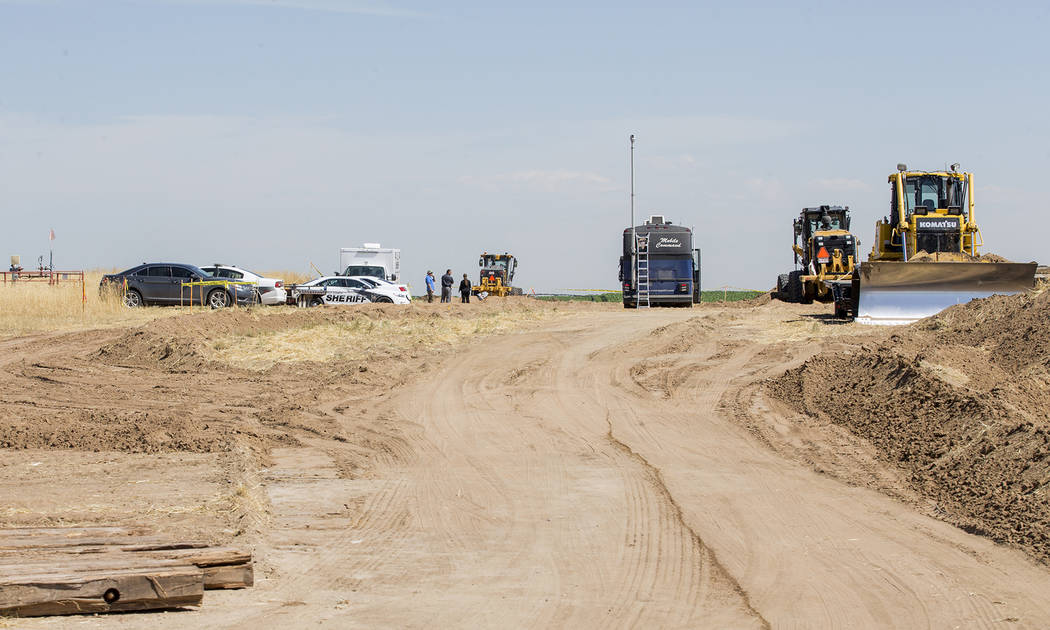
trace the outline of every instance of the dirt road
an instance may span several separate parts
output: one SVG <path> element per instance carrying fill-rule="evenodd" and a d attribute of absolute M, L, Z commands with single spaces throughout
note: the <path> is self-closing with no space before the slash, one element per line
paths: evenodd
<path fill-rule="evenodd" d="M 344 393 L 319 399 L 312 413 L 334 427 L 353 427 L 353 439 L 332 440 L 319 432 L 298 434 L 299 445 L 276 448 L 267 467 L 252 473 L 256 543 L 262 578 L 253 590 L 211 594 L 199 611 L 58 620 L 24 620 L 24 627 L 220 627 L 443 628 L 447 627 L 858 628 L 1046 627 L 1050 622 L 1050 571 L 1026 556 L 922 514 L 899 474 L 878 463 L 864 443 L 830 427 L 813 425 L 764 397 L 759 383 L 857 332 L 820 324 L 794 307 L 627 312 L 609 309 L 583 311 L 522 332 L 494 336 L 449 356 L 390 394 L 374 400 Z M 347 476 L 343 459 L 373 448 L 368 474 Z"/>

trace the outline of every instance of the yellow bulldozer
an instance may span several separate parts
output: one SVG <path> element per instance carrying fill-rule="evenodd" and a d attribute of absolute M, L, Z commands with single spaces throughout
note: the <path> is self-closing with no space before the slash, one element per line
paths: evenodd
<path fill-rule="evenodd" d="M 485 252 L 479 257 L 480 277 L 480 283 L 472 288 L 472 294 L 485 297 L 493 295 L 503 297 L 510 295 L 522 295 L 522 289 L 512 285 L 517 266 L 517 258 L 508 253 L 500 254 L 492 254 Z"/>
<path fill-rule="evenodd" d="M 995 294 L 1013 294 L 1033 288 L 1037 264 L 1004 262 L 998 257 L 982 258 L 977 252 L 984 242 L 975 218 L 973 174 L 960 171 L 957 163 L 945 171 L 913 171 L 899 163 L 897 172 L 888 177 L 891 190 L 890 214 L 876 224 L 876 238 L 868 261 L 860 264 L 850 280 L 831 282 L 837 311 L 847 311 L 861 324 L 905 324 L 934 314 L 952 305 Z"/>

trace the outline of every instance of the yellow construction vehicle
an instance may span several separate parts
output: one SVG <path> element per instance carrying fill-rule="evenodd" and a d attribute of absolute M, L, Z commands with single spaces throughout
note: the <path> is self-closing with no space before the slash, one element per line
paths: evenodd
<path fill-rule="evenodd" d="M 829 282 L 852 278 L 860 242 L 849 230 L 850 222 L 849 207 L 824 205 L 817 207 L 803 208 L 798 218 L 793 221 L 795 265 L 801 268 L 779 276 L 774 297 L 783 301 L 809 303 L 815 300 L 830 302 L 833 296 Z"/>
<path fill-rule="evenodd" d="M 485 252 L 480 256 L 479 264 L 481 268 L 479 284 L 471 288 L 474 295 L 494 296 L 504 297 L 508 295 L 522 295 L 522 289 L 511 285 L 513 281 L 517 265 L 517 260 L 514 256 L 507 253 L 501 254 L 490 254 Z"/>
<path fill-rule="evenodd" d="M 859 266 L 851 281 L 831 282 L 837 307 L 855 314 L 857 322 L 872 324 L 904 324 L 932 315 L 952 305 L 995 294 L 1012 294 L 1034 287 L 1036 263 L 993 262 L 979 258 L 978 249 L 984 243 L 975 218 L 973 174 L 959 171 L 958 163 L 945 171 L 912 171 L 900 163 L 897 171 L 888 178 L 891 189 L 891 214 L 876 224 L 876 238 L 869 260 Z"/>

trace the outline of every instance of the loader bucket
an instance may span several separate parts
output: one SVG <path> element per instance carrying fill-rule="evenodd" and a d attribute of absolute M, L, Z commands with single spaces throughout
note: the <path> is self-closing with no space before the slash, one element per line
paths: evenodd
<path fill-rule="evenodd" d="M 997 294 L 1014 294 L 1034 288 L 1036 263 L 925 262 L 893 262 L 881 261 L 861 263 L 859 270 L 860 282 L 856 321 L 865 324 L 894 325 L 905 324 L 933 315 L 950 306 Z"/>

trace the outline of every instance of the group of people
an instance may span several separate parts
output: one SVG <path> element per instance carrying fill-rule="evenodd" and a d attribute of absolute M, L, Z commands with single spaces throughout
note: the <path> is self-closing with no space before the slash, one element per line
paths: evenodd
<path fill-rule="evenodd" d="M 452 298 L 452 289 L 455 282 L 451 269 L 447 269 L 445 274 L 441 278 L 441 294 L 440 301 L 443 303 L 450 303 Z M 472 285 L 468 278 L 468 274 L 464 273 L 462 279 L 459 284 L 459 290 L 462 303 L 469 303 L 472 289 Z M 435 292 L 436 281 L 433 272 L 428 270 L 425 279 L 427 294 L 427 301 L 432 303 Z"/>

